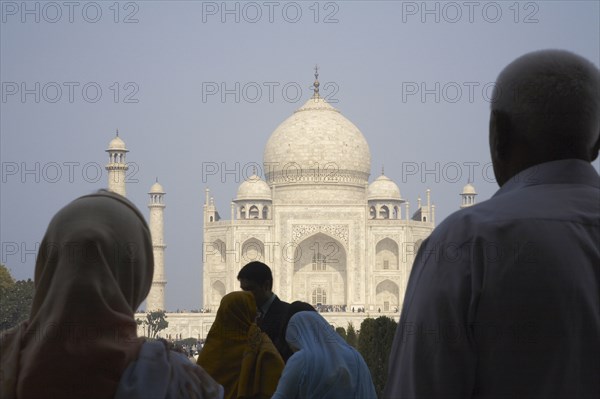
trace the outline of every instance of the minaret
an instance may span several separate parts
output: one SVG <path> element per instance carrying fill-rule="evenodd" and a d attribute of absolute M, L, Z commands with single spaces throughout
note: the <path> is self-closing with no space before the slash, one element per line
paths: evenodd
<path fill-rule="evenodd" d="M 426 190 L 427 208 L 427 221 L 431 223 L 432 221 L 433 223 L 432 216 L 431 195 L 431 191 L 429 188 Z"/>
<path fill-rule="evenodd" d="M 218 213 L 214 204 L 214 198 L 210 196 L 210 192 L 208 188 L 206 188 L 205 191 L 204 217 L 204 225 L 214 222 L 219 221 L 220 217 Z"/>
<path fill-rule="evenodd" d="M 166 247 L 164 243 L 163 214 L 165 206 L 164 201 L 164 197 L 165 193 L 163 187 L 159 184 L 158 180 L 153 184 L 149 191 L 150 201 L 148 205 L 150 212 L 149 225 L 152 239 L 154 260 L 154 274 L 151 289 L 146 301 L 146 311 L 150 311 L 165 310 L 165 289 L 166 281 L 164 273 L 164 251 Z"/>
<path fill-rule="evenodd" d="M 125 159 L 126 157 L 127 150 L 123 141 L 119 136 L 118 129 L 115 138 L 110 141 L 108 149 L 105 151 L 109 153 L 109 162 L 105 167 L 108 173 L 108 190 L 119 194 L 126 197 L 125 179 L 128 166 Z"/>
<path fill-rule="evenodd" d="M 465 185 L 461 194 L 461 204 L 460 209 L 464 208 L 469 207 L 475 204 L 476 203 L 475 198 L 477 194 L 475 189 L 473 185 L 471 183 L 467 183 L 469 184 Z"/>

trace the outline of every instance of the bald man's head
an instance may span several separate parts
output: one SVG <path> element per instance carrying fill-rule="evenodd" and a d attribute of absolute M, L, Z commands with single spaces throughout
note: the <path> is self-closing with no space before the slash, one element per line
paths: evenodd
<path fill-rule="evenodd" d="M 600 72 L 597 67 L 582 57 L 566 51 L 556 50 L 544 50 L 526 54 L 520 57 L 507 66 L 498 76 L 491 106 L 490 131 L 490 148 L 497 180 L 500 185 L 520 171 L 534 165 L 555 160 L 572 158 L 581 159 L 591 162 L 597 157 L 600 144 Z"/>

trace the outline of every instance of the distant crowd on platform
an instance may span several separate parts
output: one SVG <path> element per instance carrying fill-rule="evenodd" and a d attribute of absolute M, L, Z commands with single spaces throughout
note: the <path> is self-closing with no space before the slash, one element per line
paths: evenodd
<path fill-rule="evenodd" d="M 320 304 L 316 304 L 315 307 L 316 311 L 321 313 L 324 312 L 346 312 L 346 305 L 334 305 Z"/>
<path fill-rule="evenodd" d="M 317 304 L 313 306 L 318 313 L 335 312 L 347 312 L 347 305 L 335 305 L 321 304 Z M 211 310 L 208 308 L 200 308 L 202 309 L 189 311 L 177 309 L 174 313 L 211 313 Z M 351 307 L 351 312 L 365 312 L 365 307 Z M 396 313 L 397 311 L 398 307 L 394 307 Z M 381 311 L 380 307 L 379 309 L 380 313 Z"/>
<path fill-rule="evenodd" d="M 391 353 L 383 398 L 600 398 L 600 176 L 592 164 L 600 151 L 600 74 L 598 67 L 580 56 L 561 50 L 543 50 L 521 56 L 506 67 L 497 78 L 492 97 L 488 138 L 494 173 L 500 188 L 492 198 L 448 216 L 421 245 L 413 264 Z M 310 304 L 302 302 L 284 303 L 271 291 L 273 280 L 269 266 L 253 261 L 239 270 L 240 290 L 223 297 L 196 364 L 163 341 L 138 337 L 134 312 L 150 292 L 154 270 L 153 247 L 148 225 L 139 210 L 125 197 L 103 190 L 73 200 L 54 216 L 39 247 L 35 270 L 35 293 L 29 319 L 0 335 L 0 399 L 59 398 L 154 398 L 231 399 L 252 398 L 377 399 L 374 385 L 365 361 Z M 456 256 L 439 256 L 450 247 Z"/>
<path fill-rule="evenodd" d="M 340 305 L 324 304 L 318 303 L 314 305 L 314 309 L 320 313 L 335 312 L 348 312 L 347 304 Z M 192 310 L 191 313 L 211 313 L 211 308 L 203 308 L 196 310 Z M 365 313 L 365 307 L 357 307 L 351 306 L 351 312 Z M 186 313 L 189 311 L 177 309 L 175 313 Z M 398 312 L 398 307 L 393 307 L 393 312 Z M 378 308 L 378 312 L 381 312 L 381 308 Z"/>

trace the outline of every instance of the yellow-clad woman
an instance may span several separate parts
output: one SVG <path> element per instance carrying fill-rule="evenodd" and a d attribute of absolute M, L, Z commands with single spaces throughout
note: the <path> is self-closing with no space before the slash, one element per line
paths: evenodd
<path fill-rule="evenodd" d="M 284 362 L 279 353 L 267 335 L 261 331 L 255 322 L 257 310 L 253 295 L 249 292 L 238 291 L 227 294 L 222 299 L 214 323 L 209 332 L 204 346 L 198 357 L 198 363 L 220 384 L 225 388 L 225 399 L 254 398 L 270 398 L 275 391 L 284 366 Z"/>

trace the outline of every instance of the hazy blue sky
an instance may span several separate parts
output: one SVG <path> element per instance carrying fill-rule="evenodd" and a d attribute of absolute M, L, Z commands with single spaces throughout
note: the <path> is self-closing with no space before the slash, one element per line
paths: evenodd
<path fill-rule="evenodd" d="M 222 216 L 229 219 L 229 204 L 251 163 L 261 163 L 265 143 L 275 128 L 310 97 L 314 64 L 319 63 L 321 91 L 349 119 L 361 129 L 370 146 L 372 159 L 371 181 L 379 175 L 382 165 L 415 210 L 417 197 L 430 187 L 437 210 L 437 223 L 459 207 L 461 188 L 468 182 L 470 169 L 481 202 L 497 190 L 489 163 L 487 131 L 490 88 L 501 68 L 523 53 L 548 47 L 574 51 L 599 65 L 600 55 L 600 10 L 598 1 L 404 2 L 400 1 L 268 2 L 137 1 L 133 2 L 2 2 L 0 32 L 1 127 L 1 259 L 18 279 L 33 277 L 36 249 L 53 214 L 73 198 L 106 186 L 106 147 L 118 129 L 129 150 L 130 173 L 127 194 L 147 216 L 148 190 L 157 176 L 166 190 L 165 228 L 167 289 L 166 302 L 168 310 L 200 308 L 202 283 L 202 209 L 205 188 L 210 187 Z M 206 165 L 215 165 L 240 172 L 206 176 Z M 229 90 L 222 98 L 221 88 Z"/>

